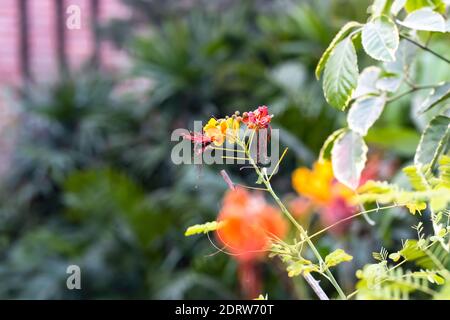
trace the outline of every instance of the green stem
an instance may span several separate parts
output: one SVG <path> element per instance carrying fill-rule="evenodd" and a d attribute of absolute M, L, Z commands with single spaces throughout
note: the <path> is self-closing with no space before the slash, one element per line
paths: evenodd
<path fill-rule="evenodd" d="M 266 179 L 265 175 L 261 171 L 251 156 L 249 150 L 244 148 L 251 165 L 252 165 L 260 179 L 264 184 L 269 192 L 284 214 L 294 225 L 299 231 L 301 235 L 306 241 L 309 246 L 321 265 L 325 265 L 322 257 L 302 226 L 301 226 L 291 214 L 273 190 L 271 186 L 270 181 Z M 347 298 L 345 294 L 339 285 L 329 269 L 327 268 L 325 272 L 329 278 L 330 281 L 335 288 L 342 300 L 346 300 Z M 242 144 L 241 147 L 245 147 Z"/>
<path fill-rule="evenodd" d="M 269 182 L 263 180 L 269 192 L 272 196 L 288 219 L 292 222 L 299 231 L 303 238 L 304 238 L 321 265 L 325 265 L 322 257 L 313 243 L 308 236 L 306 232 L 303 228 L 290 213 L 275 193 L 272 188 Z M 324 270 L 328 276 L 330 281 L 336 289 L 338 293 L 342 299 L 346 299 L 346 296 L 342 290 L 329 269 Z"/>
<path fill-rule="evenodd" d="M 401 98 L 411 93 L 415 92 L 419 90 L 430 89 L 436 88 L 439 85 L 426 85 L 422 86 L 415 86 L 408 90 L 407 91 L 395 96 L 391 97 L 387 99 L 387 102 L 392 102 Z"/>

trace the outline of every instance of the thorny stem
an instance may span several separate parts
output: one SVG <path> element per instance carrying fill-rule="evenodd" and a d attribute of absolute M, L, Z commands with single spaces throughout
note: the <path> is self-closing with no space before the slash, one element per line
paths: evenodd
<path fill-rule="evenodd" d="M 311 250 L 318 260 L 321 265 L 324 265 L 324 261 L 322 257 L 302 226 L 298 223 L 273 190 L 271 186 L 270 182 L 264 173 L 260 169 L 257 165 L 254 160 L 251 156 L 249 150 L 246 148 L 244 143 L 237 141 L 238 143 L 245 152 L 246 153 L 250 163 L 253 167 L 258 176 L 267 189 L 284 214 L 292 223 L 296 227 L 300 233 L 303 239 L 305 239 Z M 335 288 L 342 300 L 346 300 L 347 298 L 345 294 L 337 282 L 329 269 L 324 269 L 330 281 Z M 316 285 L 311 287 L 314 291 L 318 286 L 324 295 L 325 294 L 316 281 Z M 322 293 L 318 293 L 315 291 L 319 298 L 321 297 Z M 310 282 L 306 279 L 305 279 L 308 283 Z"/>
<path fill-rule="evenodd" d="M 320 300 L 329 300 L 329 298 L 320 286 L 319 281 L 315 280 L 313 276 L 309 273 L 303 273 L 303 276 L 306 281 L 311 287 L 315 293 L 316 293 Z"/>
<path fill-rule="evenodd" d="M 450 60 L 441 55 L 427 47 L 419 43 L 414 40 L 407 37 L 403 35 L 400 35 L 400 37 L 410 42 L 420 48 L 430 53 L 449 64 L 450 64 Z"/>

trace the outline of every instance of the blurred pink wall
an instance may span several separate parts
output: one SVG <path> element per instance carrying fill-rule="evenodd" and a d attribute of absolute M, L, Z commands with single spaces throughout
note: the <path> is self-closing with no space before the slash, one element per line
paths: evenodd
<path fill-rule="evenodd" d="M 31 76 L 37 81 L 50 80 L 56 76 L 58 63 L 57 58 L 57 30 L 55 0 L 26 0 L 28 11 L 28 30 L 29 62 Z M 21 80 L 20 43 L 20 32 L 19 23 L 21 18 L 18 4 L 20 0 L 2 0 L 0 8 L 0 85 L 9 84 L 18 84 Z M 63 2 L 65 16 L 64 21 L 69 17 L 65 9 L 71 5 L 77 5 L 81 10 L 81 29 L 65 29 L 66 52 L 68 65 L 72 68 L 76 67 L 92 55 L 94 48 L 94 38 L 91 23 L 91 0 L 58 0 Z M 99 0 L 99 7 L 98 22 L 102 24 L 112 18 L 124 18 L 130 14 L 127 7 L 122 4 L 120 0 Z M 103 42 L 100 46 L 100 62 L 102 66 L 117 67 L 123 62 L 123 54 L 114 50 L 109 44 Z"/>
<path fill-rule="evenodd" d="M 58 51 L 56 5 L 56 1 L 62 1 L 64 17 L 65 49 L 68 68 L 72 69 L 81 65 L 84 61 L 92 56 L 95 46 L 95 41 L 91 24 L 92 6 L 91 0 L 26 0 L 28 15 L 28 59 L 30 76 L 37 82 L 47 82 L 55 79 L 58 74 Z M 20 30 L 21 14 L 19 5 L 21 0 L 1 0 L 0 11 L 0 176 L 8 167 L 8 156 L 13 146 L 13 134 L 14 124 L 17 117 L 13 88 L 21 85 L 24 81 L 21 54 L 21 34 Z M 125 18 L 130 15 L 127 7 L 122 4 L 120 0 L 98 0 L 98 22 L 102 24 L 113 18 Z M 99 47 L 99 63 L 101 68 L 118 69 L 127 61 L 125 54 L 114 49 L 110 43 L 102 42 Z M 81 29 L 68 29 L 65 24 L 69 16 L 66 12 L 67 6 L 76 5 L 81 9 Z"/>

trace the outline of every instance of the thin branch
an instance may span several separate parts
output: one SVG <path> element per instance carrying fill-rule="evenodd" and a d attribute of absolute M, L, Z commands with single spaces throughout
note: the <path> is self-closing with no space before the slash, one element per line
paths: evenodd
<path fill-rule="evenodd" d="M 235 184 L 238 186 L 248 189 L 262 191 L 269 191 L 265 188 L 253 187 L 240 184 Z"/>
<path fill-rule="evenodd" d="M 243 150 L 233 149 L 227 148 L 217 147 L 213 147 L 210 149 L 224 151 L 239 152 L 243 153 L 244 152 Z"/>
<path fill-rule="evenodd" d="M 324 228 L 309 236 L 309 240 L 327 231 L 328 230 L 333 228 L 340 224 L 357 217 L 366 214 L 373 212 L 379 212 L 377 211 L 393 208 L 400 207 L 398 206 L 400 205 L 396 204 L 395 205 L 391 205 L 382 207 L 377 207 L 377 208 L 359 212 L 357 213 L 342 219 Z M 298 243 L 301 243 L 307 241 L 305 240 L 301 240 L 303 241 Z"/>
<path fill-rule="evenodd" d="M 319 281 L 315 280 L 313 276 L 309 273 L 302 273 L 302 274 L 304 278 L 319 298 L 321 300 L 329 300 L 329 298 L 323 290 L 319 284 Z"/>
<path fill-rule="evenodd" d="M 224 180 L 227 184 L 230 190 L 235 190 L 235 187 L 231 179 L 225 170 L 221 170 L 220 172 Z"/>
<path fill-rule="evenodd" d="M 400 37 L 408 41 L 422 49 L 430 53 L 449 64 L 450 64 L 450 60 L 440 54 L 421 44 L 412 39 L 409 38 L 403 35 L 400 35 Z"/>
<path fill-rule="evenodd" d="M 227 159 L 240 160 L 247 161 L 250 159 L 248 158 L 242 157 L 226 156 L 221 156 L 222 159 Z"/>
<path fill-rule="evenodd" d="M 387 99 L 387 102 L 392 102 L 401 98 L 403 98 L 402 97 L 417 91 L 427 89 L 432 89 L 437 87 L 439 85 L 424 85 L 422 86 L 414 86 L 410 89 L 402 93 L 395 96 L 391 97 Z"/>
<path fill-rule="evenodd" d="M 268 176 L 268 180 L 270 181 L 273 175 L 277 170 L 285 155 L 288 150 L 288 148 L 286 148 L 283 153 L 276 165 L 271 174 L 269 178 Z"/>

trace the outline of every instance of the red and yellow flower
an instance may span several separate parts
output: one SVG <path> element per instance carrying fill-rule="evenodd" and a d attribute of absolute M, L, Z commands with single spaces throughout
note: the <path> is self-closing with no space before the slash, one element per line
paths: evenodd
<path fill-rule="evenodd" d="M 270 123 L 273 116 L 274 115 L 269 115 L 268 111 L 268 107 L 264 105 L 257 108 L 256 110 L 248 112 L 244 112 L 243 115 L 243 121 L 247 126 L 250 129 L 264 129 L 268 127 Z"/>
<path fill-rule="evenodd" d="M 233 116 L 220 119 L 211 118 L 203 128 L 201 134 L 200 132 L 196 132 L 185 135 L 184 138 L 190 140 L 198 145 L 201 145 L 200 152 L 204 151 L 208 146 L 212 144 L 215 146 L 222 146 L 227 141 L 234 144 L 239 137 L 240 122 L 243 122 L 249 129 L 254 130 L 264 129 L 268 127 L 272 119 L 273 115 L 269 115 L 267 106 L 259 106 L 256 110 L 243 113 L 242 118 L 237 111 Z"/>

